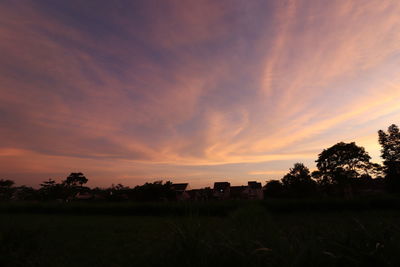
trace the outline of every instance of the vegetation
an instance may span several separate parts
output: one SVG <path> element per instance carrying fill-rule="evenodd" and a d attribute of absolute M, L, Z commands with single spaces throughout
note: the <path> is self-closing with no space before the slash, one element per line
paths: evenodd
<path fill-rule="evenodd" d="M 327 149 L 324 149 L 319 155 L 317 160 L 316 160 L 318 171 L 314 172 L 313 176 L 320 180 L 320 183 L 327 184 L 346 184 L 351 178 L 358 178 L 362 175 L 368 175 L 370 171 L 376 166 L 370 162 L 371 157 L 368 154 L 363 147 L 357 146 L 354 142 L 348 143 L 341 142 Z"/>
<path fill-rule="evenodd" d="M 361 211 L 356 208 L 352 209 L 342 208 L 369 202 L 374 203 L 373 199 L 345 200 L 325 200 L 321 202 L 317 200 L 305 199 L 301 200 L 274 200 L 266 202 L 239 202 L 229 204 L 232 209 L 221 216 L 188 213 L 177 216 L 166 215 L 160 216 L 155 213 L 150 216 L 112 216 L 112 214 L 58 214 L 0 213 L 0 266 L 341 266 L 399 266 L 400 258 L 397 252 L 400 248 L 400 230 L 398 226 L 400 220 L 395 209 L 370 209 Z M 183 204 L 170 202 L 154 204 L 165 207 Z M 214 207 L 228 202 L 209 202 L 201 204 Z M 389 202 L 400 203 L 398 198 L 392 198 Z M 222 211 L 227 207 L 219 206 Z M 90 206 L 94 204 L 80 204 Z M 128 204 L 118 203 L 122 206 Z"/>
<path fill-rule="evenodd" d="M 81 187 L 88 182 L 88 179 L 82 174 L 84 173 L 71 173 L 63 183 L 65 185 L 69 187 L 77 187 L 78 185 Z"/>
<path fill-rule="evenodd" d="M 386 175 L 387 189 L 392 192 L 400 192 L 400 134 L 398 126 L 393 124 L 388 129 L 387 133 L 381 130 L 378 132 L 380 145 L 382 146 L 381 155 L 384 161 L 384 171 Z"/>
<path fill-rule="evenodd" d="M 266 184 L 264 192 L 266 197 L 298 197 L 302 196 L 311 197 L 317 195 L 323 195 L 352 197 L 353 193 L 362 191 L 371 193 L 384 192 L 400 192 L 400 132 L 398 126 L 392 124 L 388 129 L 387 133 L 382 130 L 378 131 L 379 142 L 382 147 L 382 156 L 384 166 L 370 162 L 371 158 L 364 148 L 359 146 L 354 142 L 348 143 L 340 142 L 327 149 L 324 149 L 318 156 L 316 161 L 318 170 L 314 171 L 311 175 L 315 180 L 311 179 L 308 168 L 301 163 L 296 163 L 292 169 L 283 177 L 281 182 L 276 180 L 271 181 Z"/>
<path fill-rule="evenodd" d="M 289 173 L 285 175 L 282 179 L 282 183 L 290 195 L 299 196 L 311 196 L 315 194 L 317 185 L 315 181 L 311 177 L 309 169 L 301 163 L 296 163 L 293 168 L 291 168 Z"/>

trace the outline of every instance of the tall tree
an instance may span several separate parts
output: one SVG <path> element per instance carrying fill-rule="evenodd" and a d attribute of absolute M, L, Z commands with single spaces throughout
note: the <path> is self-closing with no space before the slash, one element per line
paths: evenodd
<path fill-rule="evenodd" d="M 68 186 L 76 187 L 78 185 L 81 187 L 88 182 L 88 179 L 83 175 L 85 174 L 78 172 L 80 173 L 71 173 L 63 183 L 64 184 Z"/>
<path fill-rule="evenodd" d="M 271 180 L 267 182 L 264 188 L 264 193 L 265 197 L 277 197 L 282 196 L 284 191 L 284 187 L 280 180 Z"/>
<path fill-rule="evenodd" d="M 152 183 L 144 183 L 146 184 L 140 186 L 136 186 L 132 191 L 132 194 L 135 200 L 144 201 L 157 201 L 167 199 L 171 199 L 175 197 L 175 193 L 173 189 L 171 188 L 172 182 L 168 181 L 163 184 L 163 182 L 161 181 L 156 181 Z"/>
<path fill-rule="evenodd" d="M 48 179 L 48 180 L 42 182 L 40 185 L 42 188 L 50 188 L 55 186 L 56 185 L 56 181 L 52 179 Z"/>
<path fill-rule="evenodd" d="M 291 168 L 289 172 L 282 179 L 282 183 L 287 192 L 292 195 L 299 196 L 304 196 L 309 195 L 315 191 L 316 185 L 315 181 L 311 177 L 309 169 L 302 163 L 295 163 L 293 168 Z"/>
<path fill-rule="evenodd" d="M 383 159 L 384 166 L 384 170 L 386 175 L 386 180 L 389 190 L 394 191 L 400 191 L 400 134 L 399 127 L 393 123 L 390 127 L 389 125 L 387 132 L 380 130 L 378 132 L 379 138 L 379 142 L 382 148 L 381 151 L 381 156 Z"/>
<path fill-rule="evenodd" d="M 14 182 L 14 181 L 6 179 L 0 179 L 0 199 L 3 200 L 7 200 L 11 199 L 13 192 L 14 194 L 15 188 L 14 186 L 13 188 Z"/>
<path fill-rule="evenodd" d="M 355 142 L 349 143 L 340 142 L 329 148 L 324 150 L 318 155 L 318 159 L 316 160 L 318 171 L 314 172 L 313 176 L 319 180 L 323 184 L 346 184 L 352 178 L 358 178 L 362 175 L 372 173 L 376 165 L 370 162 L 371 157 L 368 154 L 363 147 L 357 146 Z"/>
<path fill-rule="evenodd" d="M 44 181 L 40 184 L 41 188 L 39 190 L 39 194 L 43 200 L 48 200 L 65 199 L 68 195 L 68 189 L 65 185 L 58 183 L 56 183 L 56 181 L 52 179 L 47 179 L 49 180 Z"/>

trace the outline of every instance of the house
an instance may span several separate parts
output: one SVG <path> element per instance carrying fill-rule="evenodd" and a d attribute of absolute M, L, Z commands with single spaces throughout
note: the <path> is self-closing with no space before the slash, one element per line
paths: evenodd
<path fill-rule="evenodd" d="M 205 187 L 207 188 L 197 189 L 193 189 L 188 191 L 191 200 L 196 201 L 207 201 L 213 198 L 213 190 L 209 187 Z"/>
<path fill-rule="evenodd" d="M 191 197 L 188 191 L 190 190 L 189 185 L 188 183 L 179 183 L 177 184 L 173 184 L 172 183 L 171 188 L 175 193 L 176 200 L 181 201 L 189 200 Z"/>
<path fill-rule="evenodd" d="M 214 183 L 213 192 L 213 197 L 220 200 L 229 199 L 230 197 L 230 183 L 228 182 L 216 182 Z"/>
<path fill-rule="evenodd" d="M 249 181 L 247 187 L 246 192 L 248 200 L 249 199 L 255 199 L 260 200 L 264 198 L 264 194 L 263 192 L 261 183 L 254 181 Z"/>

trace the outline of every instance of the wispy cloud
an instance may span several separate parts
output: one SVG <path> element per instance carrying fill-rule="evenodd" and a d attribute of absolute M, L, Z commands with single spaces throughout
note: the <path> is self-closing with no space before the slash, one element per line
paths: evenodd
<path fill-rule="evenodd" d="M 379 161 L 375 131 L 397 121 L 400 114 L 400 80 L 398 76 L 398 63 L 400 59 L 400 5 L 395 1 L 364 2 L 344 1 L 323 2 L 299 0 L 283 1 L 148 1 L 142 2 L 118 1 L 112 4 L 108 1 L 96 1 L 95 5 L 78 1 L 57 2 L 51 1 L 6 1 L 0 2 L 0 74 L 0 175 L 13 176 L 25 183 L 35 184 L 51 175 L 62 175 L 76 169 L 87 172 L 97 184 L 107 184 L 118 178 L 133 184 L 164 175 L 189 180 L 198 185 L 210 183 L 212 177 L 219 178 L 230 177 L 239 183 L 248 176 L 263 175 L 279 178 L 294 162 L 304 161 L 312 167 L 316 154 L 338 141 L 358 141 Z"/>

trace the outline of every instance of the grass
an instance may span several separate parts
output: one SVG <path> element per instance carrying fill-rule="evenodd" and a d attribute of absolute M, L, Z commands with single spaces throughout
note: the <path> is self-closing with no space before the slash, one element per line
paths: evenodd
<path fill-rule="evenodd" d="M 14 213 L 37 214 L 59 214 L 82 215 L 102 215 L 125 216 L 193 216 L 197 215 L 202 216 L 226 216 L 232 211 L 238 208 L 239 202 L 231 201 L 225 202 L 194 202 L 190 203 L 184 202 L 136 202 L 71 202 L 67 203 L 63 202 L 6 202 L 0 203 L 0 213 Z"/>
<path fill-rule="evenodd" d="M 302 210 L 296 207 L 291 210 L 287 207 L 294 204 L 295 200 L 282 200 L 274 202 L 235 202 L 204 204 L 161 203 L 155 213 L 129 213 L 137 216 L 115 216 L 134 207 L 153 207 L 159 204 L 100 204 L 88 214 L 90 204 L 72 204 L 67 211 L 48 213 L 46 209 L 33 212 L 32 208 L 18 209 L 0 207 L 0 266 L 341 266 L 400 266 L 400 214 L 396 208 L 384 209 L 333 209 L 329 212 L 309 208 Z M 109 213 L 112 208 L 119 207 L 119 212 Z M 220 212 L 225 209 L 229 210 L 221 216 Z M 159 212 L 160 208 L 168 211 Z M 44 206 L 57 204 L 40 204 Z"/>

